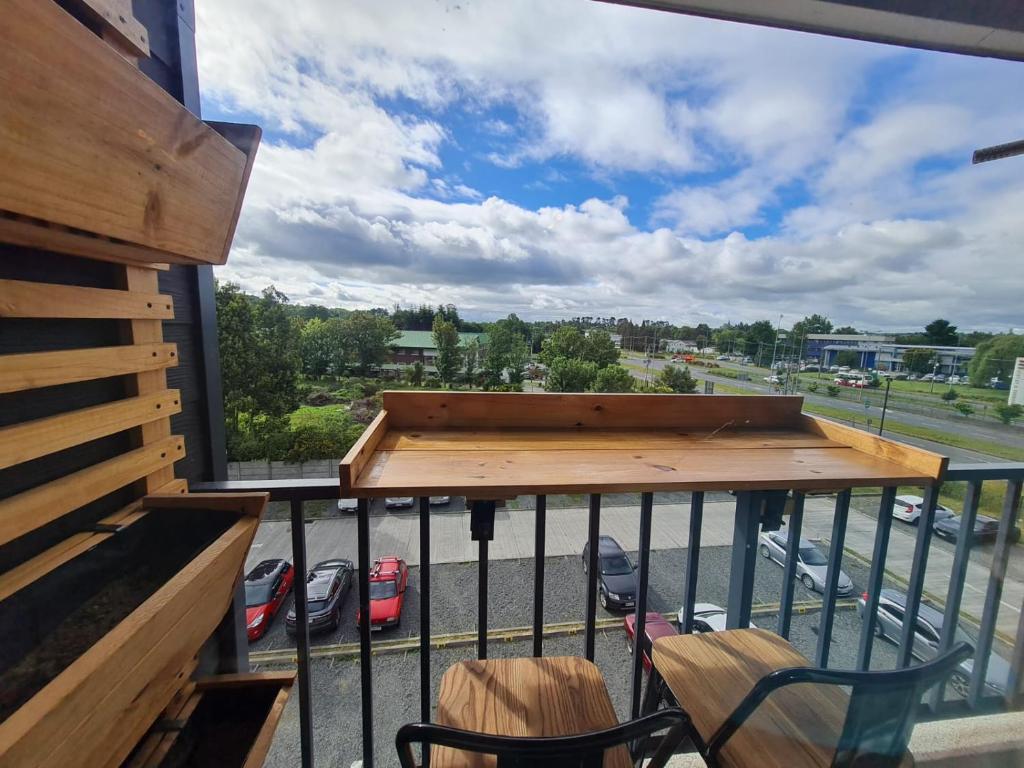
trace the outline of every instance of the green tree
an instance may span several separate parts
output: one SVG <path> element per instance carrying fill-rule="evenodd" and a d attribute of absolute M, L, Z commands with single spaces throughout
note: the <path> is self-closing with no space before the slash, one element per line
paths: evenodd
<path fill-rule="evenodd" d="M 464 363 L 465 377 L 466 382 L 473 385 L 476 370 L 480 356 L 480 345 L 478 339 L 474 339 L 463 346 L 462 355 Z"/>
<path fill-rule="evenodd" d="M 422 362 L 417 360 L 411 366 L 406 369 L 405 375 L 410 384 L 416 387 L 421 387 L 423 384 L 425 372 L 425 368 Z"/>
<path fill-rule="evenodd" d="M 338 318 L 322 319 L 314 316 L 300 327 L 299 338 L 303 372 L 310 378 L 317 379 L 332 371 L 340 371 L 344 366 L 345 355 L 344 340 L 341 328 L 343 322 Z"/>
<path fill-rule="evenodd" d="M 560 357 L 552 360 L 548 365 L 548 370 L 544 386 L 547 391 L 554 392 L 584 392 L 591 388 L 597 377 L 598 369 L 595 363 L 576 358 L 564 358 Z"/>
<path fill-rule="evenodd" d="M 860 361 L 860 357 L 856 351 L 843 349 L 839 351 L 835 357 L 835 365 L 844 366 L 854 368 L 858 366 Z"/>
<path fill-rule="evenodd" d="M 1024 406 L 1017 404 L 999 404 L 994 409 L 996 415 L 1003 424 L 1009 425 L 1015 420 L 1024 416 Z"/>
<path fill-rule="evenodd" d="M 932 373 L 937 356 L 934 350 L 925 348 L 913 348 L 906 351 L 903 355 L 903 365 L 904 369 L 917 374 Z"/>
<path fill-rule="evenodd" d="M 619 365 L 609 365 L 598 371 L 593 387 L 595 392 L 606 392 L 610 393 L 633 392 L 635 379 L 627 369 Z"/>
<path fill-rule="evenodd" d="M 299 400 L 298 380 L 301 364 L 298 328 L 287 312 L 288 297 L 270 285 L 255 303 L 253 316 L 257 347 L 256 356 L 252 359 L 249 373 L 254 403 L 254 410 L 272 415 L 282 415 L 296 408 Z"/>
<path fill-rule="evenodd" d="M 969 364 L 970 383 L 976 387 L 987 386 L 992 378 L 998 378 L 1003 381 L 1008 381 L 1012 376 L 1016 358 L 1024 356 L 1024 335 L 1005 334 L 994 337 L 978 344 L 974 356 Z"/>
<path fill-rule="evenodd" d="M 692 393 L 696 391 L 697 384 L 691 375 L 688 367 L 681 368 L 671 365 L 667 365 L 661 372 L 658 378 L 658 383 L 669 388 L 674 392 L 679 393 Z"/>
<path fill-rule="evenodd" d="M 485 387 L 492 388 L 500 386 L 507 371 L 511 384 L 521 384 L 523 377 L 523 371 L 530 354 L 529 344 L 522 334 L 525 324 L 514 315 L 491 324 L 487 327 L 488 339 L 482 366 Z"/>
<path fill-rule="evenodd" d="M 528 341 L 515 333 L 506 353 L 506 370 L 509 383 L 521 388 L 525 376 L 527 363 L 530 359 L 530 347 Z"/>
<path fill-rule="evenodd" d="M 945 319 L 939 318 L 926 325 L 924 329 L 926 339 L 928 344 L 933 344 L 939 346 L 951 346 L 956 345 L 958 340 L 957 327 L 951 324 Z"/>
<path fill-rule="evenodd" d="M 957 411 L 966 418 L 975 413 L 975 407 L 968 402 L 964 401 L 959 401 L 954 405 Z"/>
<path fill-rule="evenodd" d="M 860 332 L 853 326 L 843 326 L 835 328 L 832 332 L 837 335 L 859 335 Z"/>
<path fill-rule="evenodd" d="M 539 356 L 540 361 L 550 367 L 556 359 L 573 359 L 582 360 L 586 359 L 586 340 L 583 334 L 577 327 L 564 324 L 543 340 L 541 352 Z"/>
<path fill-rule="evenodd" d="M 459 334 L 453 322 L 447 320 L 439 313 L 433 318 L 432 335 L 437 351 L 435 365 L 438 376 L 443 385 L 447 387 L 454 381 L 462 365 L 460 342 Z"/>
<path fill-rule="evenodd" d="M 945 391 L 941 396 L 942 401 L 950 402 L 954 401 L 958 399 L 959 395 L 954 389 L 950 388 Z"/>
<path fill-rule="evenodd" d="M 591 330 L 585 338 L 584 353 L 584 359 L 594 362 L 600 369 L 616 364 L 619 358 L 619 351 L 608 332 L 601 330 Z"/>
<path fill-rule="evenodd" d="M 795 323 L 792 327 L 791 335 L 797 339 L 802 339 L 808 334 L 824 334 L 831 333 L 833 328 L 832 322 L 825 316 L 818 314 L 812 314 Z"/>
<path fill-rule="evenodd" d="M 767 353 L 770 357 L 771 348 L 775 341 L 776 333 L 776 329 L 770 321 L 764 320 L 753 322 L 748 328 L 744 335 L 745 346 L 747 355 L 757 355 L 762 352 L 767 348 Z"/>
<path fill-rule="evenodd" d="M 360 373 L 365 375 L 371 367 L 380 366 L 388 359 L 392 349 L 391 344 L 401 336 L 390 319 L 371 311 L 355 311 L 342 320 L 340 329 L 347 360 L 354 364 Z"/>

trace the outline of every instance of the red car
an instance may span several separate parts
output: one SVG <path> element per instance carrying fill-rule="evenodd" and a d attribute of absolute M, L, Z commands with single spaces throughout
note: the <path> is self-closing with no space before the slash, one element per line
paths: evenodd
<path fill-rule="evenodd" d="M 678 635 L 676 627 L 657 612 L 647 612 L 645 622 L 645 631 L 646 639 L 642 661 L 645 671 L 650 672 L 652 665 L 650 654 L 654 641 L 662 637 Z M 635 630 L 635 615 L 631 613 L 624 618 L 624 626 L 627 637 L 626 644 L 630 654 L 633 654 Z"/>
<path fill-rule="evenodd" d="M 371 631 L 399 625 L 406 587 L 408 580 L 408 569 L 405 560 L 394 556 L 387 556 L 375 561 L 369 577 L 370 625 Z M 357 626 L 361 621 L 361 614 L 357 611 Z"/>
<path fill-rule="evenodd" d="M 264 635 L 273 618 L 280 610 L 288 594 L 292 590 L 294 579 L 294 569 L 290 563 L 282 559 L 270 559 L 262 561 L 252 569 L 245 578 L 247 635 L 250 642 L 258 639 Z"/>

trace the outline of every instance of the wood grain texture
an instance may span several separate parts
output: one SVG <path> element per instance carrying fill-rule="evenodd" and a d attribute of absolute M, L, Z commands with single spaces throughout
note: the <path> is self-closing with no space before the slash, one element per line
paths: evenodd
<path fill-rule="evenodd" d="M 704 634 L 659 638 L 654 645 L 652 661 L 681 706 L 691 716 L 695 728 L 705 741 L 711 737 L 761 678 L 778 669 L 813 665 L 779 635 L 761 629 L 742 629 Z M 819 768 L 830 765 L 843 725 L 849 700 L 844 691 L 836 686 L 799 684 L 776 690 L 760 706 L 756 712 L 726 743 L 721 754 L 721 766 L 762 766 L 766 768 Z"/>
<path fill-rule="evenodd" d="M 386 409 L 380 411 L 339 464 L 339 476 L 341 488 L 340 496 L 344 497 L 350 494 L 358 478 L 373 455 L 381 440 L 387 432 L 389 423 Z"/>
<path fill-rule="evenodd" d="M 145 26 L 133 16 L 131 0 L 71 0 L 74 6 L 87 11 L 90 17 L 101 24 L 105 39 L 109 36 L 113 38 L 121 48 L 132 55 L 145 57 L 149 56 L 149 47 L 148 36 Z"/>
<path fill-rule="evenodd" d="M 557 429 L 582 427 L 589 428 L 669 428 L 723 430 L 733 428 L 792 428 L 797 425 L 803 397 L 779 396 L 688 395 L 516 393 L 389 391 L 383 393 L 383 408 L 388 412 L 390 428 L 460 428 L 522 427 Z"/>
<path fill-rule="evenodd" d="M 600 671 L 593 663 L 579 657 L 547 657 L 502 659 L 460 662 L 448 668 L 441 680 L 436 720 L 439 724 L 476 732 L 510 736 L 560 736 L 578 734 L 614 727 L 618 722 Z M 494 757 L 441 747 L 432 747 L 431 765 L 437 768 L 476 768 L 495 765 Z M 627 748 L 620 746 L 605 752 L 604 768 L 626 768 L 631 765 Z"/>
<path fill-rule="evenodd" d="M 161 369 L 178 365 L 176 344 L 154 343 L 7 355 L 0 356 L 0 393 L 4 393 Z"/>
<path fill-rule="evenodd" d="M 150 474 L 159 467 L 168 466 L 185 454 L 183 438 L 175 436 L 134 450 L 0 501 L 0 544 L 5 543 L 62 516 L 67 513 Z"/>
<path fill-rule="evenodd" d="M 114 263 L 139 265 L 166 272 L 170 265 L 157 260 L 165 257 L 164 253 L 154 249 L 50 224 L 45 222 L 0 211 L 0 242 L 40 249 Z M 199 260 L 182 260 L 200 264 Z"/>
<path fill-rule="evenodd" d="M 248 517 L 261 517 L 269 500 L 270 494 L 265 492 L 246 492 L 244 493 L 227 493 L 151 494 L 142 499 L 142 507 L 147 510 L 160 509 L 204 509 L 235 512 Z"/>
<path fill-rule="evenodd" d="M 150 294 L 121 290 L 115 290 L 13 280 L 0 280 L 0 317 L 19 318 L 143 319 L 156 320 L 173 319 L 174 313 L 171 297 L 156 293 Z"/>
<path fill-rule="evenodd" d="M 158 261 L 195 261 L 222 264 L 244 185 L 247 156 L 189 112 L 171 96 L 55 4 L 33 0 L 6 0 L 0 39 L 0 129 L 0 209 L 159 250 Z"/>
<path fill-rule="evenodd" d="M 96 439 L 168 417 L 181 411 L 180 394 L 177 390 L 162 390 L 149 394 L 82 409 L 51 417 L 24 422 L 0 429 L 0 469 L 8 467 Z"/>

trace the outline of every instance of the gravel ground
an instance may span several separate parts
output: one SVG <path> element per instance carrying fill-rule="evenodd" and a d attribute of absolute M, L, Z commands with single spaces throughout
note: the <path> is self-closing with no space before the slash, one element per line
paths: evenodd
<path fill-rule="evenodd" d="M 359 661 L 352 659 L 314 659 L 312 663 L 315 752 L 318 766 L 350 766 L 361 754 Z M 419 654 L 412 653 L 376 655 L 373 662 L 376 755 L 381 766 L 398 764 L 392 738 L 401 724 L 419 719 Z M 432 635 L 473 630 L 476 619 L 477 564 L 439 564 L 431 568 L 431 613 Z M 489 573 L 489 625 L 493 628 L 527 626 L 532 622 L 533 560 L 491 562 Z M 583 620 L 586 584 L 579 557 L 547 558 L 545 565 L 545 622 Z M 630 664 L 621 628 L 598 632 L 596 657 L 621 720 L 628 716 Z M 686 549 L 651 552 L 649 609 L 668 613 L 680 608 Z M 730 547 L 702 549 L 697 600 L 725 605 L 727 599 Z M 842 609 L 835 614 L 830 666 L 851 668 L 855 661 L 861 623 L 855 611 Z M 293 696 L 283 716 L 267 766 L 294 766 L 298 761 L 298 698 Z M 782 568 L 758 557 L 754 588 L 755 623 L 773 630 L 777 615 L 757 613 L 757 606 L 779 601 Z M 419 634 L 419 569 L 412 567 L 401 627 L 373 636 L 382 639 Z M 819 612 L 793 616 L 791 640 L 799 650 L 813 659 L 816 650 Z M 352 620 L 358 603 L 355 590 L 346 598 L 344 612 L 349 618 L 336 633 L 314 636 L 314 644 L 354 642 L 358 639 Z M 476 657 L 474 646 L 433 651 L 431 658 L 434 696 L 443 671 L 455 661 Z M 545 655 L 583 654 L 583 635 L 545 639 Z M 295 643 L 284 634 L 283 621 L 276 621 L 267 636 L 251 646 L 253 650 L 290 647 Z M 533 650 L 530 641 L 493 643 L 488 651 L 491 657 L 527 655 Z M 884 641 L 876 644 L 873 667 L 890 669 L 895 663 L 895 648 Z M 867 569 L 851 558 L 843 565 L 859 592 L 867 578 Z M 797 582 L 795 601 L 821 599 Z M 598 616 L 623 615 L 611 614 L 598 607 Z"/>

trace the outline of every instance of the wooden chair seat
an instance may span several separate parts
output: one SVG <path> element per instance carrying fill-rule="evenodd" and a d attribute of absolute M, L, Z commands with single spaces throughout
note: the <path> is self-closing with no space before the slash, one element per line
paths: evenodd
<path fill-rule="evenodd" d="M 615 727 L 618 722 L 601 673 L 593 663 L 578 657 L 547 657 L 481 660 L 460 662 L 450 667 L 442 677 L 436 720 L 438 724 L 480 733 L 508 736 L 532 737 L 573 735 Z M 431 768 L 464 768 L 495 765 L 495 756 L 434 745 L 431 752 Z M 631 768 L 630 756 L 624 745 L 605 751 L 604 768 Z"/>
<path fill-rule="evenodd" d="M 692 721 L 696 733 L 707 743 L 762 677 L 780 669 L 813 665 L 784 639 L 774 633 L 756 628 L 660 638 L 654 643 L 654 666 Z M 831 765 L 847 714 L 849 696 L 838 686 L 801 683 L 774 690 L 758 707 L 752 716 L 727 741 L 718 756 L 720 766 L 757 766 L 761 768 L 818 768 Z M 901 765 L 914 765 L 909 752 Z"/>

